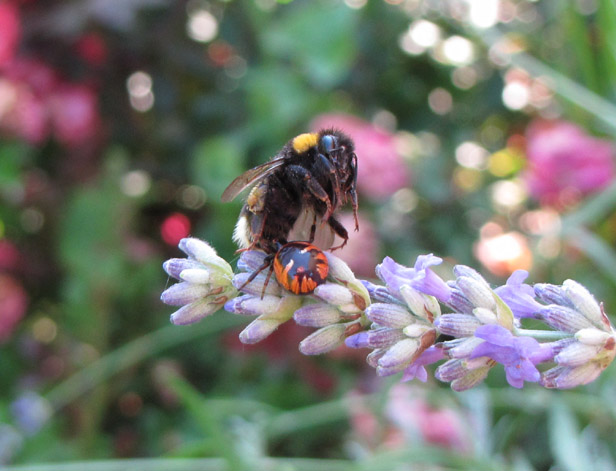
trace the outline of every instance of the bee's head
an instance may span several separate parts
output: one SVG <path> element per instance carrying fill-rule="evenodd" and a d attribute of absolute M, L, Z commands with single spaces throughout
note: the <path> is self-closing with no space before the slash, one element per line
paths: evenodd
<path fill-rule="evenodd" d="M 329 154 L 334 150 L 338 149 L 339 145 L 339 141 L 337 136 L 332 134 L 323 134 L 320 139 L 318 144 L 319 148 L 319 151 L 325 154 Z"/>

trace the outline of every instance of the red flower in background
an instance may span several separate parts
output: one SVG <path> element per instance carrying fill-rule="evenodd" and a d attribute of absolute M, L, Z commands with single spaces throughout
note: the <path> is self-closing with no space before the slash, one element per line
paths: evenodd
<path fill-rule="evenodd" d="M 612 142 L 590 136 L 584 130 L 572 123 L 564 121 L 537 121 L 530 124 L 526 131 L 528 168 L 524 175 L 530 194 L 544 204 L 558 206 L 565 206 L 576 202 L 583 196 L 600 190 L 609 184 L 614 178 L 614 147 Z"/>
<path fill-rule="evenodd" d="M 101 35 L 94 33 L 84 34 L 77 42 L 76 47 L 77 53 L 92 66 L 102 66 L 107 60 L 109 53 L 106 43 Z"/>
<path fill-rule="evenodd" d="M 21 32 L 21 28 L 19 12 L 16 6 L 7 2 L 0 2 L 0 66 L 12 60 L 20 40 Z"/>
<path fill-rule="evenodd" d="M 356 152 L 358 159 L 358 183 L 359 191 L 364 195 L 372 199 L 384 199 L 409 184 L 409 171 L 395 145 L 395 136 L 387 131 L 351 115 L 339 114 L 324 114 L 316 118 L 312 124 L 312 129 L 320 129 L 332 127 L 339 129 L 348 134 L 354 140 Z"/>

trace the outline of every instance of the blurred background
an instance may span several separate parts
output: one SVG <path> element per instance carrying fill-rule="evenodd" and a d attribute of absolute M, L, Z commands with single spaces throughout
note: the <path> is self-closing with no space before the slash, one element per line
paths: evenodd
<path fill-rule="evenodd" d="M 493 283 L 502 284 L 514 269 L 529 269 L 531 283 L 577 280 L 604 302 L 608 313 L 616 311 L 616 190 L 613 140 L 616 133 L 616 9 L 612 0 L 527 1 L 523 0 L 320 0 L 310 1 L 0 0 L 0 463 L 38 470 L 112 470 L 116 459 L 131 459 L 127 469 L 258 469 L 265 462 L 269 469 L 410 469 L 616 470 L 616 380 L 613 366 L 593 384 L 570 391 L 547 391 L 532 383 L 519 392 L 508 387 L 501 369 L 492 372 L 485 385 L 459 395 L 435 380 L 398 384 L 398 378 L 379 379 L 365 363 L 365 352 L 345 349 L 317 358 L 299 355 L 296 344 L 311 331 L 288 323 L 259 346 L 244 346 L 236 338 L 245 320 L 220 312 L 193 327 L 170 326 L 171 308 L 160 303 L 160 292 L 171 283 L 160 267 L 164 259 L 181 256 L 176 243 L 188 234 L 208 240 L 228 261 L 235 258 L 231 235 L 242 201 L 222 205 L 220 195 L 232 178 L 273 156 L 293 135 L 327 126 L 341 127 L 355 139 L 359 164 L 360 228 L 342 254 L 359 277 L 373 278 L 374 267 L 386 254 L 407 265 L 420 254 L 433 252 L 447 260 L 441 274 L 448 279 L 453 263 L 475 266 Z"/>

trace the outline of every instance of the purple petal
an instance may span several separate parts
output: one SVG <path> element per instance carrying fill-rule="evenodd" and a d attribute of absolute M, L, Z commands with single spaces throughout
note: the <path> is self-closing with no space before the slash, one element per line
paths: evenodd
<path fill-rule="evenodd" d="M 345 339 L 345 343 L 348 347 L 353 348 L 366 348 L 370 346 L 370 339 L 367 331 L 363 331 L 348 337 Z"/>
<path fill-rule="evenodd" d="M 433 296 L 439 301 L 445 303 L 449 301 L 451 297 L 451 288 L 434 272 L 426 269 L 425 271 L 421 272 L 421 275 L 410 283 L 412 287 L 421 292 L 428 295 Z"/>
<path fill-rule="evenodd" d="M 532 286 L 522 283 L 528 276 L 528 272 L 523 270 L 516 270 L 508 279 L 506 285 L 498 287 L 494 290 L 498 295 L 511 309 L 515 317 L 520 318 L 535 318 L 540 311 L 545 306 L 534 299 L 535 293 Z"/>
<path fill-rule="evenodd" d="M 477 328 L 474 335 L 479 338 L 483 339 L 495 345 L 509 347 L 514 344 L 514 338 L 511 332 L 505 328 L 497 324 L 489 324 L 487 325 L 483 325 Z"/>

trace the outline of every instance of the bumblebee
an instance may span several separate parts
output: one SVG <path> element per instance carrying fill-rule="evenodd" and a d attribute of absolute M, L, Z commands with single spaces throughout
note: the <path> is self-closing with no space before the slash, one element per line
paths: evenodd
<path fill-rule="evenodd" d="M 355 230 L 358 230 L 357 210 L 358 206 L 356 189 L 357 179 L 357 161 L 353 141 L 339 130 L 325 129 L 315 133 L 302 134 L 292 139 L 269 161 L 247 171 L 235 179 L 224 191 L 221 198 L 223 202 L 231 201 L 247 188 L 252 187 L 239 216 L 233 236 L 241 250 L 259 249 L 270 255 L 274 255 L 289 241 L 307 241 L 323 250 L 343 248 L 348 239 L 348 232 L 335 216 L 335 211 L 350 200 L 355 218 Z M 342 238 L 342 244 L 332 248 L 335 234 Z"/>

